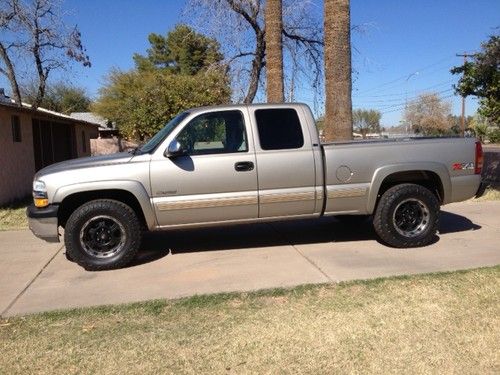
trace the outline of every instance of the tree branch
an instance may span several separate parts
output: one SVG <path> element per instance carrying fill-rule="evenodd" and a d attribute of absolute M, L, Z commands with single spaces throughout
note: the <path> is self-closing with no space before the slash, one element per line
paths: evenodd
<path fill-rule="evenodd" d="M 226 1 L 233 11 L 234 11 L 243 17 L 251 26 L 254 30 L 256 34 L 263 32 L 257 22 L 258 8 L 252 13 L 255 13 L 251 16 L 247 13 L 245 9 L 242 7 L 240 3 L 237 3 L 233 0 L 226 0 Z"/>
<path fill-rule="evenodd" d="M 284 36 L 290 39 L 303 44 L 315 45 L 323 47 L 325 45 L 324 44 L 323 40 L 314 39 L 299 35 L 289 32 L 285 29 L 283 29 L 282 32 Z"/>

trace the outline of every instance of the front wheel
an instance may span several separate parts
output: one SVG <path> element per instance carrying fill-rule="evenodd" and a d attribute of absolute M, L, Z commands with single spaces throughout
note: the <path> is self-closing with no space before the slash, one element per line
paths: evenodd
<path fill-rule="evenodd" d="M 102 199 L 90 201 L 77 208 L 68 219 L 64 232 L 66 251 L 68 257 L 87 270 L 104 270 L 118 268 L 125 266 L 133 259 L 138 252 L 141 240 L 141 230 L 140 223 L 134 211 L 127 205 L 119 201 Z"/>
<path fill-rule="evenodd" d="M 439 202 L 435 195 L 429 190 L 422 186 L 410 183 L 397 185 L 387 190 L 381 197 L 375 212 L 373 223 L 375 231 L 384 242 L 389 245 L 394 247 L 403 248 L 424 246 L 429 244 L 433 241 L 438 228 L 440 207 Z"/>

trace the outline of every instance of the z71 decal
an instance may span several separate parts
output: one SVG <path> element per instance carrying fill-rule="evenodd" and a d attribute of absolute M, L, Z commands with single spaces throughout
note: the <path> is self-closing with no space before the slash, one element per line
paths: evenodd
<path fill-rule="evenodd" d="M 464 163 L 453 163 L 452 168 L 454 170 L 474 170 L 474 162 L 468 162 Z"/>

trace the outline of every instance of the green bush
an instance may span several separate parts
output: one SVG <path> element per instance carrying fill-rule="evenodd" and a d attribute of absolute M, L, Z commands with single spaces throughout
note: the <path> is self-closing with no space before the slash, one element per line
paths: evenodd
<path fill-rule="evenodd" d="M 492 143 L 500 143 L 500 128 L 498 127 L 492 130 L 489 130 L 487 136 L 491 144 Z"/>
<path fill-rule="evenodd" d="M 180 112 L 193 107 L 221 104 L 229 102 L 231 94 L 227 77 L 224 73 L 216 70 L 210 71 L 202 71 L 195 75 L 186 75 L 174 74 L 165 70 L 141 71 L 134 70 L 128 72 L 112 71 L 108 77 L 108 83 L 100 89 L 100 97 L 93 106 L 93 110 L 102 116 L 116 122 L 120 132 L 125 138 L 144 140 L 158 132 L 164 125 Z"/>

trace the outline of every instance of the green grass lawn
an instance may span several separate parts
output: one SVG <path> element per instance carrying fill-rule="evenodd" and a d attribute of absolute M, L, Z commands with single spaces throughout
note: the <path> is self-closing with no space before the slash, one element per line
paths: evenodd
<path fill-rule="evenodd" d="M 28 228 L 28 225 L 26 215 L 26 207 L 31 202 L 25 201 L 5 207 L 0 207 L 0 231 L 9 230 L 13 230 L 24 229 Z"/>
<path fill-rule="evenodd" d="M 275 290 L 245 294 L 229 294 L 195 297 L 173 301 L 155 301 L 130 305 L 96 308 L 41 314 L 0 321 L 0 372 L 6 374 L 141 373 L 260 373 L 478 373 L 499 373 L 500 366 L 500 266 L 469 271 L 302 287 L 286 290 Z"/>

